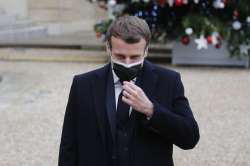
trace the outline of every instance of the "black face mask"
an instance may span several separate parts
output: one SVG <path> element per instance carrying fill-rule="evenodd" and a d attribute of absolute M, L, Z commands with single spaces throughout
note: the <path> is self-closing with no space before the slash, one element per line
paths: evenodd
<path fill-rule="evenodd" d="M 142 64 L 143 62 L 133 64 L 129 65 L 126 65 L 112 61 L 113 67 L 113 69 L 116 75 L 119 77 L 120 81 L 129 81 L 135 79 L 138 74 L 141 70 L 142 68 Z"/>

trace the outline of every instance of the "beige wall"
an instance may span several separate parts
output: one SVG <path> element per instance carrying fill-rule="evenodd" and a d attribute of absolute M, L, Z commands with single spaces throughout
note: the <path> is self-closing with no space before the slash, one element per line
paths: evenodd
<path fill-rule="evenodd" d="M 91 3 L 87 0 L 0 0 L 0 14 L 16 15 L 19 18 L 28 18 L 36 22 L 44 23 L 45 22 L 65 22 L 86 21 L 97 20 L 105 15 L 105 12 L 101 11 L 95 4 Z"/>
<path fill-rule="evenodd" d="M 28 0 L 28 14 L 31 19 L 37 22 L 68 22 L 85 20 L 88 21 L 96 17 L 95 12 L 94 5 L 90 3 L 86 0 Z"/>
<path fill-rule="evenodd" d="M 27 0 L 0 0 L 0 9 L 2 12 L 2 14 L 11 15 L 15 16 L 19 18 L 25 18 L 27 15 Z"/>
<path fill-rule="evenodd" d="M 99 9 L 96 4 L 91 3 L 87 0 L 0 0 L 0 18 L 0 22 L 3 22 L 3 20 L 9 20 L 10 17 L 15 27 L 16 23 L 17 25 L 20 18 L 23 19 L 23 18 L 27 20 L 27 26 L 42 26 L 48 29 L 49 34 L 55 34 L 70 33 L 84 30 L 93 31 L 93 25 L 101 18 L 106 18 L 107 12 Z M 5 16 L 7 11 L 7 16 Z"/>

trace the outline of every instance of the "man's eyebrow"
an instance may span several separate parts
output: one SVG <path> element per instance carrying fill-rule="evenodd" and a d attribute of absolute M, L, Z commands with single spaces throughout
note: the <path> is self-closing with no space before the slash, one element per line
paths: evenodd
<path fill-rule="evenodd" d="M 129 55 L 132 57 L 137 57 L 142 56 L 144 55 L 138 54 Z M 119 56 L 127 56 L 124 54 L 118 53 L 114 53 L 114 55 Z"/>
<path fill-rule="evenodd" d="M 124 54 L 118 53 L 114 53 L 115 55 L 120 56 L 127 56 Z"/>
<path fill-rule="evenodd" d="M 131 55 L 132 57 L 139 56 L 143 56 L 139 54 L 133 54 L 135 55 Z"/>

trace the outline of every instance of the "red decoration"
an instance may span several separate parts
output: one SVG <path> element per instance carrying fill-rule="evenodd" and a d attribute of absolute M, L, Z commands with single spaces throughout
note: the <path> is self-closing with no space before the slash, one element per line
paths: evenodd
<path fill-rule="evenodd" d="M 218 49 L 221 48 L 221 43 L 219 41 L 219 43 L 214 46 Z"/>
<path fill-rule="evenodd" d="M 157 4 L 162 7 L 164 7 L 165 3 L 166 5 L 166 0 L 157 0 Z"/>
<path fill-rule="evenodd" d="M 175 6 L 179 7 L 183 5 L 183 0 L 175 0 Z"/>
<path fill-rule="evenodd" d="M 208 34 L 207 39 L 208 44 L 211 44 L 212 42 L 212 37 L 213 36 L 209 35 Z"/>
<path fill-rule="evenodd" d="M 188 45 L 190 41 L 189 37 L 187 36 L 183 36 L 181 40 L 182 44 L 184 45 Z"/>
<path fill-rule="evenodd" d="M 237 18 L 239 17 L 239 12 L 236 8 L 233 12 L 233 16 Z"/>

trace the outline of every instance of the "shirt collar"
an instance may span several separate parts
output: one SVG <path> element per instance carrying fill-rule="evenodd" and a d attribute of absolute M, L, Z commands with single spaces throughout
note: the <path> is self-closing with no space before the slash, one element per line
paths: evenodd
<path fill-rule="evenodd" d="M 117 75 L 116 74 L 112 68 L 112 71 L 114 83 L 115 84 L 119 83 L 119 79 Z"/>

